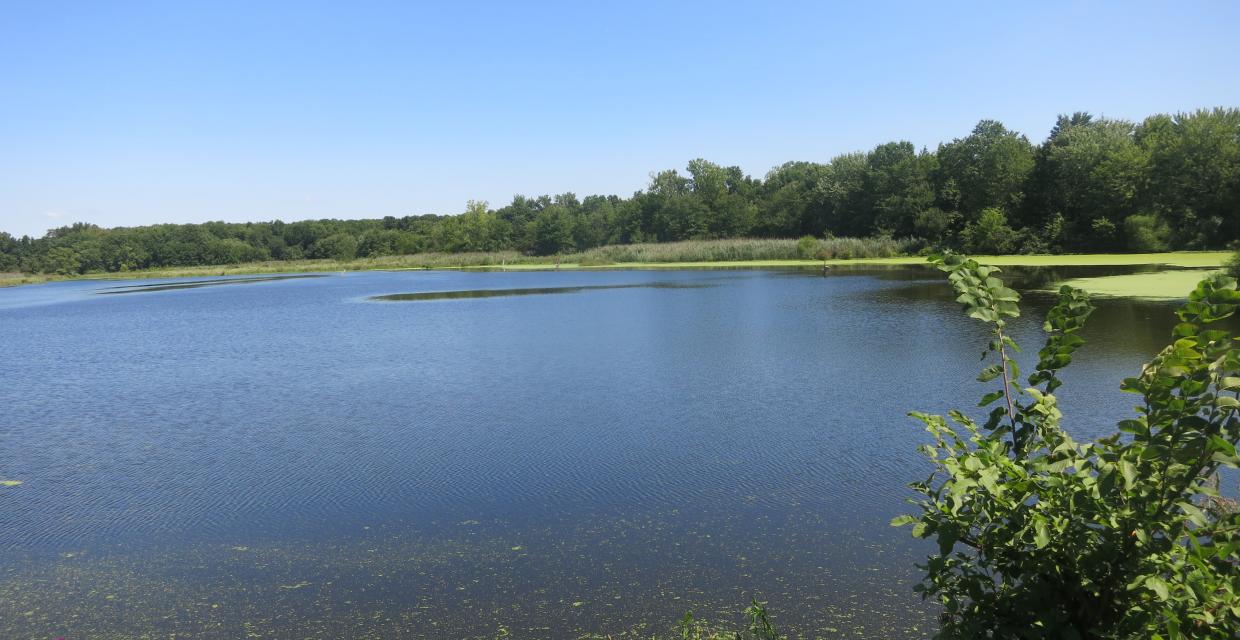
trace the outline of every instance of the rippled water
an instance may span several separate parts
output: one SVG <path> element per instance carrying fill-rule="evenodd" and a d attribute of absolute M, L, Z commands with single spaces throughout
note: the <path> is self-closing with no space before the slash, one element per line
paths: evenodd
<path fill-rule="evenodd" d="M 5 359 L 0 395 L 0 478 L 21 479 L 18 487 L 0 487 L 0 637 L 447 637 L 485 637 L 504 627 L 519 637 L 572 638 L 584 633 L 663 629 L 687 609 L 727 622 L 753 597 L 768 600 L 781 627 L 795 633 L 877 638 L 925 637 L 934 615 L 911 591 L 924 550 L 888 524 L 925 470 L 914 448 L 925 439 L 906 411 L 971 407 L 983 389 L 975 381 L 983 328 L 962 317 L 937 272 L 908 268 L 811 273 L 766 271 L 461 273 L 453 272 L 356 273 L 309 278 L 128 283 L 68 282 L 0 291 L 0 347 Z M 1061 395 L 1070 428 L 1082 438 L 1110 431 L 1116 416 L 1134 404 L 1117 386 L 1164 342 L 1173 321 L 1167 304 L 1103 301 Z M 1047 298 L 1033 294 L 1016 336 L 1034 348 Z"/>

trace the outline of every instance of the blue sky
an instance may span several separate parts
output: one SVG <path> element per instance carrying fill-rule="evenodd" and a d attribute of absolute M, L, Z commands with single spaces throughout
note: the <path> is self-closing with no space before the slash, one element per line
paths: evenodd
<path fill-rule="evenodd" d="M 0 0 L 0 230 L 29 235 L 78 220 L 114 227 L 151 223 L 352 217 L 460 212 L 469 198 L 503 205 L 516 193 L 630 193 L 645 186 L 649 173 L 702 157 L 758 175 L 787 160 L 821 160 L 898 138 L 926 147 L 964 135 L 982 118 L 998 119 L 1038 142 L 1061 113 L 1079 110 L 1126 118 L 1212 106 L 1240 106 L 1240 2 L 868 2 L 864 3 L 470 2 L 68 2 Z"/>

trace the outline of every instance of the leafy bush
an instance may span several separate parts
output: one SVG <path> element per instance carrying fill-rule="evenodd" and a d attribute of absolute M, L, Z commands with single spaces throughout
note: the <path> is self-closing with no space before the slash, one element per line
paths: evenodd
<path fill-rule="evenodd" d="M 982 398 L 980 406 L 996 405 L 982 425 L 957 410 L 944 417 L 914 412 L 935 440 L 922 448 L 936 469 L 928 479 L 911 486 L 922 495 L 920 516 L 898 516 L 892 525 L 913 525 L 913 536 L 938 540 L 938 553 L 929 557 L 919 592 L 944 606 L 939 638 L 1235 638 L 1240 625 L 1240 512 L 1217 492 L 1217 469 L 1237 466 L 1236 444 L 1240 437 L 1240 351 L 1229 334 L 1210 325 L 1233 315 L 1240 300 L 1234 278 L 1218 274 L 1201 282 L 1181 309 L 1171 344 L 1121 387 L 1143 399 L 1135 417 L 1119 422 L 1120 432 L 1092 443 L 1077 443 L 1060 426 L 1061 415 L 1053 392 L 1061 385 L 1058 375 L 1084 341 L 1078 334 L 1093 309 L 1085 292 L 1064 286 L 1044 323 L 1048 338 L 1026 388 L 1020 388 L 1018 367 L 1010 354 L 1019 348 L 1006 333 L 1006 319 L 1019 315 L 1018 295 L 994 276 L 997 270 L 957 256 L 933 260 L 946 272 L 969 316 L 987 323 L 993 336 L 985 353 L 998 360 L 983 370 L 979 380 L 1001 384 Z"/>
<path fill-rule="evenodd" d="M 983 210 L 976 221 L 968 224 L 962 233 L 962 241 L 966 249 L 972 252 L 992 254 L 1001 254 L 1008 253 L 1015 249 L 1019 238 L 1018 234 L 1008 223 L 1007 215 L 1001 209 L 993 207 Z"/>
<path fill-rule="evenodd" d="M 797 244 L 797 251 L 800 258 L 809 260 L 816 258 L 819 252 L 819 248 L 820 244 L 818 239 L 813 236 L 807 235 L 798 239 Z"/>
<path fill-rule="evenodd" d="M 946 212 L 936 207 L 930 207 L 916 214 L 913 221 L 913 227 L 916 234 L 932 243 L 942 243 L 947 240 L 950 232 L 958 223 L 960 215 L 954 212 Z"/>
<path fill-rule="evenodd" d="M 1225 266 L 1226 273 L 1230 276 L 1239 280 L 1240 280 L 1240 248 L 1238 248 L 1227 262 Z"/>
<path fill-rule="evenodd" d="M 1100 217 L 1093 220 L 1090 224 L 1090 236 L 1099 248 L 1110 250 L 1116 247 L 1116 240 L 1117 232 L 1116 225 L 1109 219 L 1105 217 Z"/>
<path fill-rule="evenodd" d="M 1171 231 L 1167 224 L 1152 214 L 1138 214 L 1127 217 L 1124 221 L 1124 227 L 1128 248 L 1134 251 L 1149 252 L 1159 252 L 1168 250 Z"/>

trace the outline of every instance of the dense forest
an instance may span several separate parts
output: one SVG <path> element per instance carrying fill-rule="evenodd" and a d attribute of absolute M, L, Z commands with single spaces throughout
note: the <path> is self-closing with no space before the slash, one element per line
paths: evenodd
<path fill-rule="evenodd" d="M 762 180 L 700 158 L 689 162 L 685 174 L 672 169 L 652 174 L 647 187 L 628 198 L 596 195 L 519 196 L 495 210 L 483 202 L 470 202 L 465 213 L 358 220 L 190 224 L 104 229 L 84 222 L 52 230 L 41 238 L 16 238 L 0 231 L 0 270 L 67 274 L 304 258 L 346 259 L 415 253 L 514 250 L 536 255 L 550 255 L 606 245 L 710 238 L 832 236 L 912 238 L 922 246 L 952 248 L 978 254 L 1162 250 L 1220 248 L 1240 238 L 1240 109 L 1218 109 L 1152 116 L 1138 123 L 1077 113 L 1059 117 L 1046 140 L 1037 145 L 995 120 L 981 120 L 969 135 L 920 152 L 907 141 L 884 143 L 869 151 L 844 154 L 825 163 L 791 162 L 772 169 Z"/>

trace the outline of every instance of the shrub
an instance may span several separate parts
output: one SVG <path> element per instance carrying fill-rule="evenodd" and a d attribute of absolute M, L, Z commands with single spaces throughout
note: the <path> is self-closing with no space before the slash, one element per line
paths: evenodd
<path fill-rule="evenodd" d="M 1105 217 L 1100 217 L 1093 220 L 1090 225 L 1090 232 L 1093 240 L 1096 246 L 1106 249 L 1112 249 L 1116 247 L 1116 239 L 1117 233 L 1116 226 L 1112 221 Z"/>
<path fill-rule="evenodd" d="M 1004 254 L 1009 253 L 1015 248 L 1019 238 L 1017 232 L 1009 226 L 1007 217 L 1002 209 L 992 207 L 983 210 L 976 221 L 968 224 L 962 233 L 962 239 L 965 249 L 971 252 L 991 254 Z"/>
<path fill-rule="evenodd" d="M 1019 296 L 995 277 L 996 270 L 956 256 L 934 260 L 948 277 L 969 315 L 988 324 L 992 338 L 985 353 L 998 361 L 984 368 L 979 381 L 999 381 L 998 388 L 984 395 L 979 406 L 997 405 L 981 425 L 959 411 L 950 412 L 951 422 L 941 416 L 915 413 L 935 440 L 922 448 L 936 470 L 928 479 L 911 486 L 922 495 L 920 516 L 898 516 L 892 525 L 913 525 L 913 536 L 936 539 L 939 552 L 928 559 L 920 592 L 944 605 L 940 638 L 1235 638 L 1240 621 L 1240 513 L 1217 493 L 1217 469 L 1237 466 L 1236 444 L 1240 437 L 1240 352 L 1228 333 L 1210 326 L 1232 315 L 1240 301 L 1234 278 L 1217 274 L 1201 282 L 1180 310 L 1173 342 L 1121 388 L 1142 397 L 1137 415 L 1119 422 L 1119 433 L 1092 443 L 1077 443 L 1062 428 L 1054 391 L 1061 385 L 1058 375 L 1084 341 L 1078 334 L 1093 309 L 1085 292 L 1064 286 L 1046 319 L 1047 341 L 1023 391 L 1012 352 L 1018 347 L 1006 333 L 1006 319 L 1017 316 Z"/>
<path fill-rule="evenodd" d="M 1167 224 L 1152 214 L 1138 214 L 1127 217 L 1124 221 L 1124 230 L 1128 248 L 1134 251 L 1155 252 L 1164 251 L 1168 249 L 1171 232 Z"/>
<path fill-rule="evenodd" d="M 809 235 L 800 238 L 797 242 L 797 252 L 799 257 L 803 259 L 813 259 L 818 257 L 820 243 L 818 239 Z"/>
<path fill-rule="evenodd" d="M 1239 280 L 1240 280 L 1240 248 L 1235 250 L 1232 256 L 1227 262 L 1225 266 L 1226 273 L 1230 276 Z"/>

